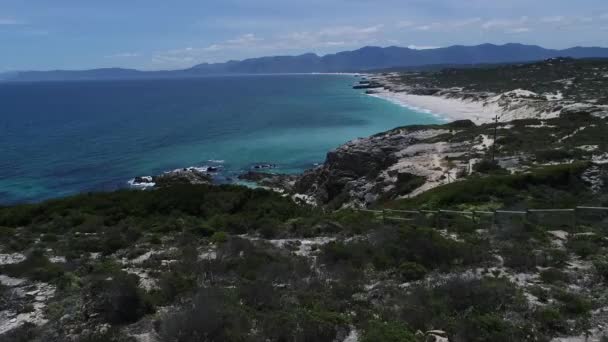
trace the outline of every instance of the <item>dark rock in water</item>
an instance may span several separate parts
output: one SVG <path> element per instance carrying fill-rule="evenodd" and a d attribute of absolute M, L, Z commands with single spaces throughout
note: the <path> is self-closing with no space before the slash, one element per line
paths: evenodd
<path fill-rule="evenodd" d="M 259 172 L 249 171 L 245 173 L 238 176 L 238 179 L 256 182 L 260 181 L 266 178 L 272 177 L 273 175 L 271 174 Z"/>
<path fill-rule="evenodd" d="M 277 165 L 275 164 L 258 164 L 253 166 L 253 169 L 273 169 L 277 167 Z"/>
<path fill-rule="evenodd" d="M 214 173 L 219 171 L 219 168 L 215 167 L 208 167 L 207 170 L 207 172 L 211 172 Z"/>
<path fill-rule="evenodd" d="M 149 176 L 138 176 L 137 178 L 136 176 L 132 182 L 135 186 L 136 185 L 150 183 L 154 182 L 153 181 L 153 177 Z"/>
<path fill-rule="evenodd" d="M 193 168 L 187 168 L 168 172 L 155 177 L 153 179 L 157 187 L 163 187 L 181 184 L 211 184 L 213 180 L 211 176 L 206 173 Z"/>
<path fill-rule="evenodd" d="M 239 179 L 254 182 L 261 186 L 272 188 L 278 188 L 283 190 L 287 192 L 293 192 L 293 187 L 298 176 L 294 175 L 276 174 L 261 172 L 249 171 L 249 172 L 242 174 L 238 176 Z"/>

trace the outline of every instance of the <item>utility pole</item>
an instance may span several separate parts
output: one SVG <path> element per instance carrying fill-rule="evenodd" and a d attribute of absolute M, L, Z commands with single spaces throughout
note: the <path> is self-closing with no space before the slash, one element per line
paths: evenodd
<path fill-rule="evenodd" d="M 494 136 L 494 140 L 492 146 L 492 162 L 494 162 L 495 161 L 496 147 L 497 134 L 498 124 L 498 115 L 496 115 L 495 118 Z"/>

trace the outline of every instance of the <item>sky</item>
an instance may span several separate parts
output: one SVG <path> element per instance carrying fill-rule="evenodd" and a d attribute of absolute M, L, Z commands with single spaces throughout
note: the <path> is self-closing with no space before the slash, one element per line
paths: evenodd
<path fill-rule="evenodd" d="M 94 1 L 72 0 L 0 0 L 0 72 L 23 70 L 80 69 L 107 67 L 123 67 L 147 70 L 164 70 L 184 68 L 199 64 L 273 55 L 293 55 L 311 52 L 321 55 L 368 46 L 402 46 L 420 49 L 460 45 L 519 43 L 540 45 L 549 48 L 564 48 L 576 46 L 608 46 L 608 0 L 289 0 L 108 0 Z"/>

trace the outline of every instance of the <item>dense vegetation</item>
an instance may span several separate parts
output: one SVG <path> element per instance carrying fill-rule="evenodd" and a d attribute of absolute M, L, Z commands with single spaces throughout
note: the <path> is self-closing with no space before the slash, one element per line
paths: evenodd
<path fill-rule="evenodd" d="M 406 84 L 413 84 L 430 89 L 435 88 L 443 88 L 462 87 L 465 92 L 481 92 L 502 93 L 516 89 L 525 89 L 540 94 L 562 92 L 564 97 L 578 102 L 588 100 L 597 100 L 597 104 L 608 104 L 608 91 L 605 87 L 605 76 L 608 72 L 608 61 L 604 59 L 596 59 L 580 60 L 565 58 L 560 58 L 544 62 L 490 66 L 481 68 L 457 69 L 443 69 L 439 71 L 418 73 L 420 72 L 405 73 L 401 76 L 401 81 Z M 564 88 L 565 84 L 570 86 Z"/>
<path fill-rule="evenodd" d="M 36 340 L 41 341 L 128 341 L 129 335 L 150 334 L 163 341 L 341 341 L 356 328 L 361 341 L 423 341 L 434 330 L 443 330 L 454 341 L 542 341 L 559 334 L 585 331 L 591 325 L 590 311 L 605 300 L 603 292 L 571 292 L 562 285 L 578 283 L 577 272 L 564 266 L 573 256 L 593 265 L 590 276 L 601 284 L 607 280 L 604 231 L 589 227 L 577 227 L 562 249 L 555 247 L 548 232 L 552 227 L 532 225 L 508 235 L 477 228 L 465 219 L 446 226 L 447 230 L 380 220 L 368 213 L 344 210 L 328 213 L 296 204 L 276 193 L 230 186 L 179 186 L 144 192 L 124 192 L 89 194 L 42 203 L 0 209 L 3 253 L 23 253 L 27 259 L 0 267 L 1 274 L 56 286 L 56 293 L 43 311 L 50 322 L 41 327 L 26 325 L 5 335 L 8 341 Z M 583 164 L 542 169 L 528 175 L 491 175 L 449 185 L 398 205 L 427 203 L 431 206 L 459 203 L 478 204 L 494 197 L 509 200 L 510 187 L 533 198 L 537 186 L 562 192 L 582 187 L 578 180 Z M 519 284 L 509 272 L 538 273 L 541 285 Z M 27 312 L 33 308 L 25 300 L 20 307 L 6 301 L 10 288 L 2 286 L 0 306 Z M 540 303 L 530 306 L 529 297 Z M 300 252 L 309 243 L 308 253 Z"/>

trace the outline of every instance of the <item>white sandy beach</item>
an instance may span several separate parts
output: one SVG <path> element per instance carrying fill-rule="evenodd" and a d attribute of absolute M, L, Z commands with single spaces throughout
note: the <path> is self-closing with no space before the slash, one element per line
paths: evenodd
<path fill-rule="evenodd" d="M 529 105 L 524 101 L 513 101 L 507 112 L 499 104 L 501 97 L 500 95 L 486 101 L 476 101 L 426 95 L 415 95 L 404 92 L 394 92 L 386 90 L 379 90 L 370 96 L 381 98 L 411 109 L 432 114 L 449 122 L 457 120 L 470 120 L 477 124 L 492 123 L 498 114 L 500 123 L 518 119 L 535 118 L 545 118 L 556 117 L 558 113 L 543 113 L 538 111 L 538 108 Z M 505 94 L 516 95 L 520 93 L 527 95 L 526 91 L 522 90 L 516 90 Z"/>
<path fill-rule="evenodd" d="M 451 121 L 467 119 L 471 120 L 478 124 L 491 122 L 498 113 L 496 112 L 497 108 L 489 108 L 480 102 L 466 101 L 435 96 L 414 95 L 403 92 L 394 92 L 383 90 L 369 96 L 377 97 L 388 100 L 399 105 L 418 111 L 429 113 L 447 121 Z"/>

